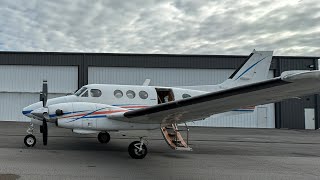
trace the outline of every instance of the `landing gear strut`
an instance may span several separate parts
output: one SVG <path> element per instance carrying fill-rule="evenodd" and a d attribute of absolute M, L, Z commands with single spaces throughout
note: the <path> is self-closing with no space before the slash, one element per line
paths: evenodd
<path fill-rule="evenodd" d="M 140 141 L 135 141 L 130 144 L 128 148 L 129 155 L 134 159 L 143 159 L 147 154 L 148 153 L 147 148 L 144 142 L 143 138 L 140 138 Z"/>
<path fill-rule="evenodd" d="M 110 134 L 107 132 L 100 132 L 98 135 L 98 141 L 101 143 L 105 143 L 105 144 L 109 142 L 110 140 Z"/>
<path fill-rule="evenodd" d="M 33 147 L 36 143 L 36 139 L 34 135 L 33 134 L 34 126 L 33 128 L 33 123 L 30 123 L 30 125 L 27 131 L 28 135 L 26 136 L 25 136 L 24 140 L 24 144 L 28 147 Z"/>

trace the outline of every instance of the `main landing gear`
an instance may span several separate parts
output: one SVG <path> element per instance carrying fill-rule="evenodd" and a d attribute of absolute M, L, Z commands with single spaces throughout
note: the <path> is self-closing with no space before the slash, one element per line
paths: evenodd
<path fill-rule="evenodd" d="M 27 131 L 28 135 L 26 136 L 25 136 L 24 140 L 24 144 L 28 147 L 33 147 L 36 143 L 36 139 L 34 135 L 33 134 L 34 126 L 33 128 L 33 123 L 30 123 L 30 125 Z"/>
<path fill-rule="evenodd" d="M 128 148 L 129 155 L 134 159 L 143 159 L 147 154 L 148 153 L 147 148 L 145 142 L 144 144 L 145 140 L 141 137 L 140 136 L 140 141 L 135 141 L 130 144 Z"/>
<path fill-rule="evenodd" d="M 101 143 L 105 143 L 105 144 L 109 142 L 110 140 L 110 134 L 107 132 L 100 132 L 98 135 L 98 141 Z"/>

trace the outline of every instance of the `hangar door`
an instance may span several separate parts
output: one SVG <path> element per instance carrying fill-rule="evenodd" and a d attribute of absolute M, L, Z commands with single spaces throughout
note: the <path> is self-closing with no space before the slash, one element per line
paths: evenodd
<path fill-rule="evenodd" d="M 150 85 L 169 86 L 175 87 L 184 86 L 206 85 L 213 84 L 217 84 L 222 82 L 230 76 L 235 71 L 230 69 L 196 69 L 174 68 L 138 68 L 116 67 L 89 67 L 88 74 L 88 80 L 89 84 L 94 83 L 115 84 L 142 85 L 146 78 L 151 79 Z M 189 125 L 194 126 L 224 127 L 236 127 L 269 128 L 275 128 L 275 121 L 274 104 L 268 104 L 266 105 L 256 106 L 264 109 L 255 108 L 255 111 L 243 111 L 243 113 L 233 113 L 216 115 L 202 121 L 190 122 Z M 273 78 L 273 71 L 269 71 L 269 78 Z M 197 89 L 205 90 L 205 88 L 198 87 Z"/>
<path fill-rule="evenodd" d="M 22 108 L 28 105 L 39 101 L 39 93 L 42 88 L 42 82 L 44 79 L 48 81 L 48 86 L 49 98 L 65 95 L 76 90 L 78 86 L 78 68 L 75 66 L 70 66 L 66 67 L 62 66 L 37 66 L 15 65 L 0 65 L 0 83 L 1 81 L 0 90 L 0 120 L 5 121 L 29 121 L 29 119 L 22 115 Z"/>

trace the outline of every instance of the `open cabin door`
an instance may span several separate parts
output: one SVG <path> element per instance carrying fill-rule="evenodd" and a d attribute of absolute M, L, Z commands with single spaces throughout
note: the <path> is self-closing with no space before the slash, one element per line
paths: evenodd
<path fill-rule="evenodd" d="M 172 90 L 173 89 L 165 88 L 156 88 L 158 103 L 159 104 L 165 103 L 168 102 L 176 100 L 174 98 L 174 94 Z"/>

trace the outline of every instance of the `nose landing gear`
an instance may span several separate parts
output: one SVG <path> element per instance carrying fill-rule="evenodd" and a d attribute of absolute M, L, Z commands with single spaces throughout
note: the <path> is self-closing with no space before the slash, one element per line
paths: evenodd
<path fill-rule="evenodd" d="M 36 144 L 36 140 L 35 136 L 34 136 L 31 134 L 30 134 L 26 136 L 25 135 L 24 142 L 27 147 L 32 147 Z"/>
<path fill-rule="evenodd" d="M 33 123 L 30 123 L 30 125 L 27 131 L 28 135 L 26 136 L 25 136 L 24 140 L 24 144 L 28 147 L 33 147 L 36 143 L 36 139 L 34 135 L 33 134 L 34 126 L 33 128 Z"/>

